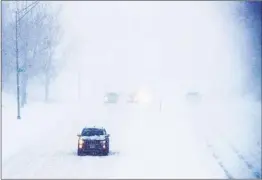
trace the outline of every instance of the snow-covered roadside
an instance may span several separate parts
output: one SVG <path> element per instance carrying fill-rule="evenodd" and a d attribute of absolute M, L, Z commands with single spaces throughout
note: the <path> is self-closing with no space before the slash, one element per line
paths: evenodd
<path fill-rule="evenodd" d="M 16 119 L 17 114 L 15 101 L 13 97 L 10 96 L 3 93 L 3 98 L 2 105 L 3 103 L 2 114 L 2 155 L 3 165 L 14 155 L 24 149 L 31 148 L 40 148 L 39 139 L 45 136 L 52 128 L 56 128 L 62 118 L 61 118 L 65 113 L 66 106 L 54 104 L 35 103 L 31 103 L 21 109 L 21 119 L 19 120 Z"/>
<path fill-rule="evenodd" d="M 123 108 L 121 112 L 121 107 L 114 106 L 107 108 L 102 105 L 80 104 L 70 104 L 70 106 L 65 105 L 64 112 L 65 116 L 55 117 L 51 120 L 59 123 L 59 127 L 54 124 L 54 128 L 49 128 L 47 133 L 38 132 L 39 136 L 31 138 L 37 139 L 27 148 L 23 148 L 13 156 L 14 158 L 8 160 L 3 166 L 3 176 L 6 178 L 44 178 L 42 177 L 51 178 L 78 178 L 95 178 L 99 177 L 104 178 L 108 178 L 115 168 L 114 164 L 118 161 L 119 157 L 117 154 L 122 141 L 116 137 L 122 138 L 121 136 L 117 136 L 122 133 L 116 129 L 122 129 L 125 123 L 126 117 L 125 108 Z M 79 157 L 76 155 L 77 145 L 77 138 L 76 134 L 85 126 L 89 126 L 91 124 L 97 125 L 103 124 L 107 126 L 112 138 L 110 144 L 111 154 L 107 157 Z M 53 112 L 51 111 L 60 112 L 53 107 L 47 111 Z"/>
<path fill-rule="evenodd" d="M 201 103 L 197 106 L 195 106 L 188 110 L 188 115 L 194 131 L 205 139 L 209 143 L 211 153 L 221 162 L 232 178 L 256 178 L 261 176 L 261 162 L 258 160 L 261 159 L 261 104 L 257 102 L 253 102 L 244 100 L 236 100 L 232 101 L 217 101 Z"/>

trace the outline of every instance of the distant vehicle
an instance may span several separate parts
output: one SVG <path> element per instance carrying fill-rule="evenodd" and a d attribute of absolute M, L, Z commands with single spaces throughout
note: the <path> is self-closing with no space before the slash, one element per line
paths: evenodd
<path fill-rule="evenodd" d="M 118 93 L 112 92 L 108 93 L 107 92 L 105 96 L 104 97 L 104 103 L 110 103 L 114 104 L 118 102 L 119 98 L 119 97 Z"/>
<path fill-rule="evenodd" d="M 77 154 L 79 156 L 81 156 L 85 154 L 89 154 L 89 153 L 97 155 L 99 154 L 107 156 L 109 153 L 109 135 L 104 128 L 90 127 L 84 127 L 80 135 L 79 133 L 77 136 L 79 137 L 78 141 Z"/>
<path fill-rule="evenodd" d="M 201 94 L 198 92 L 188 92 L 186 95 L 186 99 L 191 102 L 199 102 L 201 99 Z"/>
<path fill-rule="evenodd" d="M 128 97 L 127 102 L 130 103 L 138 103 L 138 99 L 136 94 L 132 93 L 134 94 L 130 94 Z"/>

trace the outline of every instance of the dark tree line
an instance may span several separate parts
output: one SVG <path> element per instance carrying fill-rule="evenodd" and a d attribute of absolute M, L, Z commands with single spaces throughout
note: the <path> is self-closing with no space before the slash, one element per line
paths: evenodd
<path fill-rule="evenodd" d="M 238 45 L 242 47 L 242 51 L 247 51 L 245 59 L 248 72 L 248 76 L 246 84 L 245 92 L 248 94 L 254 94 L 255 98 L 261 101 L 261 71 L 262 49 L 262 28 L 261 30 L 262 24 L 262 2 L 256 1 L 248 1 L 246 2 L 237 2 L 240 4 L 236 11 L 236 16 L 235 16 L 237 24 L 242 24 L 242 27 L 246 30 L 247 34 L 246 40 L 246 44 Z"/>

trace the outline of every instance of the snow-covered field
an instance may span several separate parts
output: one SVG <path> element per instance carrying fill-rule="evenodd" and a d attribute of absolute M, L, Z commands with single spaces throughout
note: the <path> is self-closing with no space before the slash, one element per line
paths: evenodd
<path fill-rule="evenodd" d="M 112 105 L 80 103 L 54 104 L 30 104 L 22 110 L 22 120 L 16 120 L 16 112 L 14 100 L 4 95 L 2 125 L 3 131 L 2 172 L 3 178 L 123 178 L 244 178 L 258 178 L 261 174 L 261 140 L 259 135 L 261 128 L 260 104 L 240 105 L 233 104 L 229 105 L 213 104 L 191 107 L 187 104 L 164 104 L 161 113 L 158 105 L 152 105 L 124 104 Z M 108 157 L 85 156 L 81 157 L 76 156 L 77 134 L 84 126 L 95 125 L 106 127 L 111 136 L 111 151 Z"/>

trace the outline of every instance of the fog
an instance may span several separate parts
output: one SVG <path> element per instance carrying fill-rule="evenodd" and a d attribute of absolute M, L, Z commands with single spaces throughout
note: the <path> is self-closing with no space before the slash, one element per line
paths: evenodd
<path fill-rule="evenodd" d="M 51 2 L 57 5 L 61 5 L 62 9 L 59 19 L 63 30 L 63 35 L 55 55 L 55 63 L 60 64 L 58 75 L 50 77 L 51 83 L 48 103 L 43 103 L 45 91 L 39 77 L 31 78 L 28 88 L 29 101 L 21 110 L 21 119 L 16 117 L 16 98 L 5 93 L 3 97 L 3 158 L 3 176 L 17 179 L 26 178 L 107 178 L 140 177 L 211 178 L 248 179 L 261 177 L 261 102 L 254 102 L 243 93 L 253 89 L 247 84 L 251 80 L 249 63 L 251 52 L 252 42 L 244 22 L 236 21 L 239 11 L 244 6 L 237 2 L 210 2 L 200 1 L 196 2 L 156 1 L 140 2 L 136 1 L 108 2 L 73 1 L 71 2 Z M 110 151 L 108 148 L 108 157 L 79 157 L 79 147 L 76 143 L 81 139 L 76 136 L 84 126 L 104 126 L 110 135 Z M 115 92 L 119 95 L 119 101 L 115 100 L 105 104 L 104 95 L 109 92 Z M 137 92 L 138 103 L 129 103 L 127 95 Z M 18 134 L 20 143 L 12 143 L 17 141 Z"/>
<path fill-rule="evenodd" d="M 182 96 L 189 91 L 199 91 L 207 97 L 217 98 L 237 96 L 241 94 L 244 81 L 245 71 L 239 45 L 243 41 L 244 31 L 232 19 L 229 12 L 235 5 L 231 3 L 205 2 L 158 2 L 63 2 L 62 23 L 65 30 L 64 42 L 68 42 L 70 54 L 66 59 L 67 63 L 64 70 L 67 74 L 57 79 L 58 87 L 63 89 L 64 97 L 68 98 L 68 95 L 77 98 L 80 91 L 82 99 L 96 95 L 100 96 L 107 91 L 115 91 L 127 94 L 140 88 L 147 88 L 158 97 Z M 80 76 L 80 85 L 77 83 Z M 77 90 L 80 86 L 81 91 Z"/>

